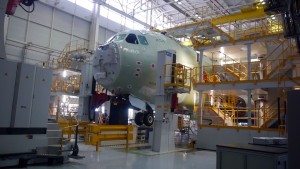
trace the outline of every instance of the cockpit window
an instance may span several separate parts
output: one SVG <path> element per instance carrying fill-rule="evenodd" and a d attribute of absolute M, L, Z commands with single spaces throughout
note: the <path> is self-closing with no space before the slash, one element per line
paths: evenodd
<path fill-rule="evenodd" d="M 115 35 L 112 37 L 108 39 L 106 43 L 112 42 L 113 40 L 113 42 L 118 41 L 124 40 L 127 34 L 118 34 L 116 35 Z"/>
<path fill-rule="evenodd" d="M 106 41 L 106 43 L 110 43 L 115 37 L 117 35 L 115 35 L 111 37 Z"/>
<path fill-rule="evenodd" d="M 138 40 L 135 34 L 129 34 L 126 38 L 126 42 L 134 44 L 138 44 Z"/>
<path fill-rule="evenodd" d="M 138 35 L 139 42 L 144 45 L 148 45 L 148 43 L 146 37 L 141 35 Z"/>
<path fill-rule="evenodd" d="M 118 34 L 118 36 L 117 34 L 113 40 L 114 41 L 119 41 L 124 40 L 127 34 Z"/>

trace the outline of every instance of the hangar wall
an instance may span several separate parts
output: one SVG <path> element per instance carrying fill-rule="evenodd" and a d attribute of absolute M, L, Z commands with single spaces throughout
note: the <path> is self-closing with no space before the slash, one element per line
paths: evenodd
<path fill-rule="evenodd" d="M 87 42 L 89 41 L 89 36 L 92 12 L 89 10 L 68 1 L 61 1 L 57 5 L 54 1 L 41 0 L 36 2 L 34 13 L 26 13 L 21 7 L 17 8 L 15 15 L 9 17 L 6 38 L 6 47 L 7 59 L 32 64 L 41 64 L 49 59 L 56 58 L 68 42 L 78 40 L 83 40 Z M 98 43 L 102 44 L 110 37 L 118 31 L 124 30 L 124 26 L 123 26 L 108 19 L 100 16 L 100 19 Z"/>

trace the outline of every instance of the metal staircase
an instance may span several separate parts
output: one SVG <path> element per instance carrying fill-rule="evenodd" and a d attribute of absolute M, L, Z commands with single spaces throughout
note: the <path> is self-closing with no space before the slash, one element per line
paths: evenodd
<path fill-rule="evenodd" d="M 300 59 L 300 56 L 298 52 L 297 54 L 296 48 L 297 47 L 292 44 L 291 40 L 288 40 L 280 44 L 267 56 L 265 60 L 266 64 L 262 67 L 262 71 L 264 71 L 267 73 L 264 75 L 264 79 L 268 79 L 277 78 L 276 76 L 277 74 L 284 75 L 285 75 L 287 71 L 293 68 L 292 65 L 292 61 L 296 59 Z"/>
<path fill-rule="evenodd" d="M 52 122 L 48 122 L 47 126 L 47 130 L 48 146 L 46 147 L 41 147 L 37 148 L 37 153 L 39 157 L 47 158 L 48 160 L 48 164 L 52 165 L 53 164 L 62 164 L 68 161 L 69 159 L 70 152 L 72 151 L 73 147 L 69 140 L 64 139 L 63 136 L 62 131 L 58 123 L 57 123 L 53 121 Z"/>
<path fill-rule="evenodd" d="M 218 96 L 220 95 L 210 96 L 208 93 L 208 99 L 205 103 L 203 109 L 203 119 L 210 119 L 214 125 L 218 125 L 233 126 L 236 122 L 237 124 L 236 115 L 237 111 L 236 113 L 237 96 L 230 95 L 226 96 Z M 212 99 L 214 100 L 213 104 L 210 100 Z"/>

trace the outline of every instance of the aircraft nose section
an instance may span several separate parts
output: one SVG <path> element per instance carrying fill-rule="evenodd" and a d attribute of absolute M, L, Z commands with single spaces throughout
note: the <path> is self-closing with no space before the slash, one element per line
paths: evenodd
<path fill-rule="evenodd" d="M 120 56 L 119 54 L 118 45 L 114 43 L 110 43 L 108 44 L 102 45 L 97 48 L 94 57 L 93 64 L 93 68 L 95 80 L 105 87 L 107 86 L 105 85 L 112 85 L 114 82 L 120 70 Z"/>

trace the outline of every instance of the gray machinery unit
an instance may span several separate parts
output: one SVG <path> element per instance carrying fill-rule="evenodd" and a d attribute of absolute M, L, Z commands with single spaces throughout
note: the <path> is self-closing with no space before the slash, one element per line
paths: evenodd
<path fill-rule="evenodd" d="M 176 63 L 176 51 L 158 51 L 157 67 L 158 71 L 156 82 L 156 100 L 155 104 L 156 110 L 154 122 L 153 141 L 152 150 L 156 152 L 171 152 L 175 150 L 174 131 L 176 127 L 177 121 L 174 114 L 170 111 L 172 111 L 170 107 L 171 103 L 171 94 L 165 91 L 164 83 L 172 81 L 171 75 L 173 70 L 169 69 L 165 70 L 167 75 L 170 75 L 166 77 L 164 75 L 164 64 L 171 64 Z"/>
<path fill-rule="evenodd" d="M 46 132 L 47 128 L 48 111 L 50 96 L 50 89 L 52 78 L 52 70 L 38 67 L 22 63 L 17 63 L 0 59 L 0 100 L 1 104 L 0 123 L 0 156 L 4 156 L 16 154 L 33 153 L 39 147 L 46 147 L 48 144 Z"/>

